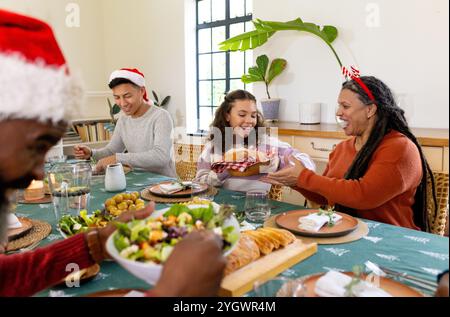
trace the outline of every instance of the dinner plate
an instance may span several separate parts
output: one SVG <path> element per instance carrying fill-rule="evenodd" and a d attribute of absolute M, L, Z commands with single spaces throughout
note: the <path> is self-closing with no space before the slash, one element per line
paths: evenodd
<path fill-rule="evenodd" d="M 13 229 L 8 229 L 7 232 L 8 241 L 12 241 L 19 238 L 24 236 L 25 235 L 33 228 L 33 224 L 30 219 L 25 218 L 23 217 L 19 217 L 18 219 L 22 225 L 22 227 Z"/>
<path fill-rule="evenodd" d="M 114 290 L 109 290 L 101 291 L 85 295 L 85 297 L 124 297 L 131 292 L 138 292 L 135 294 L 144 293 L 146 292 L 143 290 L 123 289 L 116 289 Z"/>
<path fill-rule="evenodd" d="M 100 267 L 98 264 L 94 264 L 94 265 L 84 269 L 80 270 L 78 274 L 80 274 L 79 281 L 81 283 L 86 282 L 90 280 L 96 276 L 100 271 Z M 77 276 L 75 272 L 72 272 L 61 281 L 61 284 L 66 285 L 68 285 L 68 282 L 72 284 L 76 282 Z"/>
<path fill-rule="evenodd" d="M 423 297 L 424 295 L 418 291 L 406 285 L 394 280 L 384 277 L 377 276 L 369 280 L 372 282 L 377 280 L 375 279 L 379 279 L 379 286 L 380 288 L 394 297 Z M 312 275 L 303 279 L 303 283 L 306 289 L 306 297 L 319 297 L 315 292 L 315 287 L 317 280 L 325 274 L 325 273 L 318 274 Z M 343 274 L 353 277 L 355 273 L 349 272 L 343 272 Z M 367 277 L 367 274 L 362 276 L 363 279 Z"/>
<path fill-rule="evenodd" d="M 170 198 L 181 198 L 190 197 L 193 195 L 198 195 L 207 191 L 208 189 L 208 184 L 206 184 L 192 183 L 194 187 L 193 189 L 191 188 L 186 189 L 175 193 L 169 194 L 164 193 L 161 189 L 159 185 L 174 183 L 170 181 L 166 181 L 164 182 L 154 185 L 147 189 L 151 192 L 151 193 L 157 196 Z"/>
<path fill-rule="evenodd" d="M 310 214 L 319 212 L 319 210 L 306 209 L 302 210 L 296 210 L 283 213 L 279 215 L 275 218 L 275 221 L 278 226 L 288 230 L 298 235 L 312 237 L 337 237 L 346 235 L 350 233 L 355 230 L 358 226 L 358 221 L 353 217 L 343 213 L 337 212 L 335 213 L 343 217 L 332 226 L 333 227 L 329 227 L 325 224 L 318 232 L 307 231 L 299 228 L 299 223 L 298 219 L 301 217 L 307 216 Z"/>

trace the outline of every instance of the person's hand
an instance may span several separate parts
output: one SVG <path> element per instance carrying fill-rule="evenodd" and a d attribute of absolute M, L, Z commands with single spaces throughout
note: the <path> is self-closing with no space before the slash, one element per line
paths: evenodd
<path fill-rule="evenodd" d="M 89 159 L 92 155 L 92 151 L 89 147 L 82 145 L 75 145 L 74 148 L 74 154 L 75 158 L 80 159 Z"/>
<path fill-rule="evenodd" d="M 6 249 L 7 243 L 4 243 L 0 242 L 0 254 L 4 254 L 6 251 Z"/>
<path fill-rule="evenodd" d="M 137 211 L 124 212 L 114 221 L 119 222 L 128 222 L 135 219 L 144 219 L 150 216 L 152 212 L 153 212 L 155 208 L 155 202 L 150 202 L 145 208 Z M 113 223 L 109 223 L 105 228 L 98 229 L 98 235 L 100 244 L 103 249 L 102 252 L 105 258 L 110 258 L 109 254 L 106 251 L 106 242 L 109 237 L 117 228 Z"/>
<path fill-rule="evenodd" d="M 117 163 L 116 157 L 115 155 L 111 155 L 113 156 L 106 157 L 98 161 L 95 168 L 97 173 L 101 173 L 105 171 L 108 165 L 115 164 Z"/>
<path fill-rule="evenodd" d="M 221 238 L 210 231 L 194 231 L 188 235 L 176 245 L 172 253 L 165 264 L 160 278 L 153 291 L 156 296 L 178 297 L 183 296 L 188 297 L 217 296 L 226 263 L 226 260 L 222 253 L 222 242 Z"/>
<path fill-rule="evenodd" d="M 449 297 L 449 274 L 448 272 L 442 276 L 439 281 L 438 287 L 435 294 L 436 297 Z"/>
<path fill-rule="evenodd" d="M 258 180 L 268 183 L 276 185 L 283 185 L 293 187 L 297 186 L 297 181 L 300 174 L 305 168 L 301 162 L 291 155 L 285 157 L 285 165 L 286 167 L 277 172 L 271 173 L 264 177 L 262 177 Z"/>

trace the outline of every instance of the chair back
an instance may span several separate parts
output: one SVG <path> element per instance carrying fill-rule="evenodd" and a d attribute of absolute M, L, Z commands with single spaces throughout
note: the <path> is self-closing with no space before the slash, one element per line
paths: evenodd
<path fill-rule="evenodd" d="M 430 231 L 435 234 L 444 235 L 448 216 L 449 175 L 447 172 L 433 172 L 432 178 L 434 178 L 436 193 L 437 203 L 437 207 L 436 211 L 433 199 L 432 192 L 431 176 L 430 175 L 427 181 L 427 211 L 428 221 L 430 225 Z"/>
<path fill-rule="evenodd" d="M 190 181 L 194 179 L 196 175 L 197 169 L 197 162 L 204 148 L 204 144 L 195 144 L 179 143 L 175 143 L 174 148 L 176 167 L 177 174 L 181 180 L 186 181 Z"/>
<path fill-rule="evenodd" d="M 272 200 L 281 201 L 282 201 L 283 187 L 282 185 L 272 185 L 268 194 L 268 198 Z"/>

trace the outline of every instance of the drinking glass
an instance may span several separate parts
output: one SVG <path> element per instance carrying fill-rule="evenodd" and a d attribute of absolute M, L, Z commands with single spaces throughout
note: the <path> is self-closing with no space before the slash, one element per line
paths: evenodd
<path fill-rule="evenodd" d="M 306 287 L 300 279 L 294 279 L 281 276 L 276 277 L 265 281 L 256 281 L 254 284 L 254 292 L 257 297 L 302 297 L 306 296 Z"/>
<path fill-rule="evenodd" d="M 249 222 L 256 223 L 263 223 L 270 217 L 271 211 L 268 199 L 268 195 L 267 191 L 250 191 L 246 193 L 245 210 L 245 215 Z"/>
<path fill-rule="evenodd" d="M 67 163 L 62 163 L 54 165 L 48 174 L 48 181 L 50 190 L 52 194 L 54 210 L 57 221 L 59 221 L 62 215 L 69 214 L 76 217 L 83 208 L 89 210 L 90 190 L 90 184 L 92 172 L 90 164 L 83 162 L 73 164 Z"/>

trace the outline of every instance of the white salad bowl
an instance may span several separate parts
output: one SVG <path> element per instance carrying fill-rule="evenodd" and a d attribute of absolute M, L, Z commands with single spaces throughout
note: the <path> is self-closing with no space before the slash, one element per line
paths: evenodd
<path fill-rule="evenodd" d="M 155 285 L 159 279 L 163 265 L 150 262 L 140 262 L 127 259 L 121 256 L 120 255 L 114 244 L 114 237 L 117 232 L 116 230 L 108 239 L 106 245 L 106 249 L 113 259 L 132 274 L 137 277 L 152 285 Z M 232 226 L 234 234 L 235 232 L 240 238 L 240 227 L 238 222 L 234 215 L 233 215 L 224 221 L 224 227 Z M 165 208 L 160 210 L 155 211 L 149 218 L 156 218 L 162 215 L 171 208 Z M 239 239 L 238 238 L 234 244 L 224 252 L 224 256 L 227 256 L 235 247 Z M 205 207 L 205 205 L 187 205 L 191 209 Z M 220 207 L 217 203 L 212 203 L 216 213 L 219 211 Z"/>

